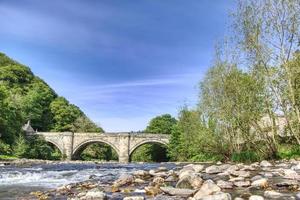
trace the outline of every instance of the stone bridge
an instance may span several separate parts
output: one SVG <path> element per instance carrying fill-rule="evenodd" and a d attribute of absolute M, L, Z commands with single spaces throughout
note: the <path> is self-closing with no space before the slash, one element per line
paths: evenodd
<path fill-rule="evenodd" d="M 33 133 L 42 136 L 47 142 L 51 143 L 57 147 L 61 151 L 62 155 L 66 155 L 66 159 L 71 160 L 77 157 L 84 150 L 87 145 L 94 143 L 103 143 L 108 145 L 112 148 L 117 152 L 119 158 L 119 162 L 126 163 L 130 161 L 130 157 L 134 150 L 140 146 L 147 143 L 156 143 L 166 145 L 169 143 L 169 135 L 161 134 L 135 133 L 83 133 L 61 132 L 36 132 Z"/>

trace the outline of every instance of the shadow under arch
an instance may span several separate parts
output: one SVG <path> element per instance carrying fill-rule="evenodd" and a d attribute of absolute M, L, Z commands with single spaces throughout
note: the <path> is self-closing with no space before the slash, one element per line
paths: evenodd
<path fill-rule="evenodd" d="M 152 156 L 151 156 L 153 160 L 150 161 L 153 162 L 164 162 L 169 160 L 167 156 L 167 151 L 168 143 L 164 142 L 160 140 L 146 140 L 148 141 L 143 141 L 135 145 L 130 149 L 129 156 L 129 160 L 131 163 L 134 153 L 138 151 L 140 148 L 141 147 L 145 146 L 145 148 L 148 148 L 148 153 L 153 154 Z M 146 160 L 137 160 L 140 161 L 148 161 Z M 162 155 L 157 155 L 160 154 Z"/>
<path fill-rule="evenodd" d="M 62 156 L 64 153 L 64 152 L 61 146 L 59 145 L 55 142 L 51 140 L 47 139 L 45 139 L 46 142 L 51 144 L 59 150 Z"/>
<path fill-rule="evenodd" d="M 119 152 L 117 147 L 111 143 L 103 140 L 95 139 L 97 140 L 92 139 L 83 142 L 76 146 L 74 150 L 72 155 L 72 159 L 78 160 L 79 158 L 80 160 L 80 154 L 89 146 L 95 144 L 102 144 L 109 146 L 117 155 L 118 160 L 119 158 Z"/>

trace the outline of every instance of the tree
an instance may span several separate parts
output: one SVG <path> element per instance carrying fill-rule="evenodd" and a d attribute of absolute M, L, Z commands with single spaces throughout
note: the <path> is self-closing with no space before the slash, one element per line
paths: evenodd
<path fill-rule="evenodd" d="M 53 119 L 52 130 L 55 131 L 72 131 L 72 125 L 76 120 L 78 118 L 83 115 L 82 111 L 78 110 L 80 109 L 74 105 L 70 104 L 69 103 L 66 99 L 62 97 L 58 97 L 53 101 L 51 102 L 50 107 L 51 114 L 53 115 Z"/>
<path fill-rule="evenodd" d="M 269 116 L 273 122 L 273 134 L 277 134 L 276 128 L 274 112 L 283 114 L 287 123 L 286 125 L 289 132 L 296 140 L 300 144 L 300 126 L 294 126 L 295 122 L 300 125 L 300 108 L 296 101 L 296 92 L 293 81 L 293 73 L 289 67 L 289 62 L 294 59 L 299 48 L 300 34 L 300 0 L 279 1 L 275 0 L 240 0 L 235 14 L 234 25 L 234 29 L 235 33 L 233 37 L 236 42 L 236 48 L 240 48 L 241 59 L 255 75 L 266 83 L 267 99 L 268 101 L 266 106 L 269 110 Z"/>
<path fill-rule="evenodd" d="M 20 158 L 22 157 L 26 157 L 28 154 L 29 148 L 30 150 L 29 145 L 23 135 L 19 135 L 19 136 L 16 141 L 13 149 L 14 155 Z"/>
<path fill-rule="evenodd" d="M 70 129 L 74 132 L 83 132 L 81 133 L 88 132 L 104 132 L 104 130 L 100 127 L 98 126 L 85 116 L 79 116 L 74 122 L 72 125 L 72 129 Z"/>
<path fill-rule="evenodd" d="M 174 125 L 176 125 L 177 121 L 176 119 L 169 114 L 163 114 L 165 115 L 158 116 L 152 119 L 151 120 L 145 131 L 146 132 L 153 133 L 166 134 L 170 134 Z"/>

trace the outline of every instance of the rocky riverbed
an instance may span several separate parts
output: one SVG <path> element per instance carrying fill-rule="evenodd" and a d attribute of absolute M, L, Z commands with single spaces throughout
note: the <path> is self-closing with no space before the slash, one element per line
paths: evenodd
<path fill-rule="evenodd" d="M 142 169 L 120 174 L 118 178 L 111 180 L 97 180 L 92 176 L 86 181 L 78 183 L 68 184 L 52 190 L 40 192 L 41 191 L 32 192 L 27 199 L 58 199 L 81 200 L 96 200 L 109 199 L 140 200 L 146 199 L 161 200 L 179 200 L 183 199 L 198 200 L 228 200 L 233 199 L 237 200 L 248 199 L 252 200 L 273 199 L 300 199 L 300 161 L 292 160 L 287 161 L 277 161 L 273 162 L 265 161 L 249 164 L 222 163 L 208 164 L 179 164 L 171 169 L 162 166 L 149 170 L 142 170 Z"/>

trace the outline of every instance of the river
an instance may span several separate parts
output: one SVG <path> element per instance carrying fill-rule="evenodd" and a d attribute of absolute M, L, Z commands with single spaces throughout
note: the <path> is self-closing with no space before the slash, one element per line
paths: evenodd
<path fill-rule="evenodd" d="M 160 163 L 146 164 L 120 164 L 116 163 L 94 164 L 67 164 L 41 164 L 28 167 L 4 166 L 0 168 L 0 199 L 5 199 L 5 200 L 22 198 L 28 196 L 31 191 L 43 191 L 56 188 L 66 184 L 79 182 L 87 180 L 91 178 L 105 182 L 113 181 L 115 179 L 122 173 L 130 173 L 136 170 L 141 169 L 148 170 L 156 168 L 163 165 L 169 169 L 176 167 L 176 165 L 171 163 L 159 164 Z"/>

